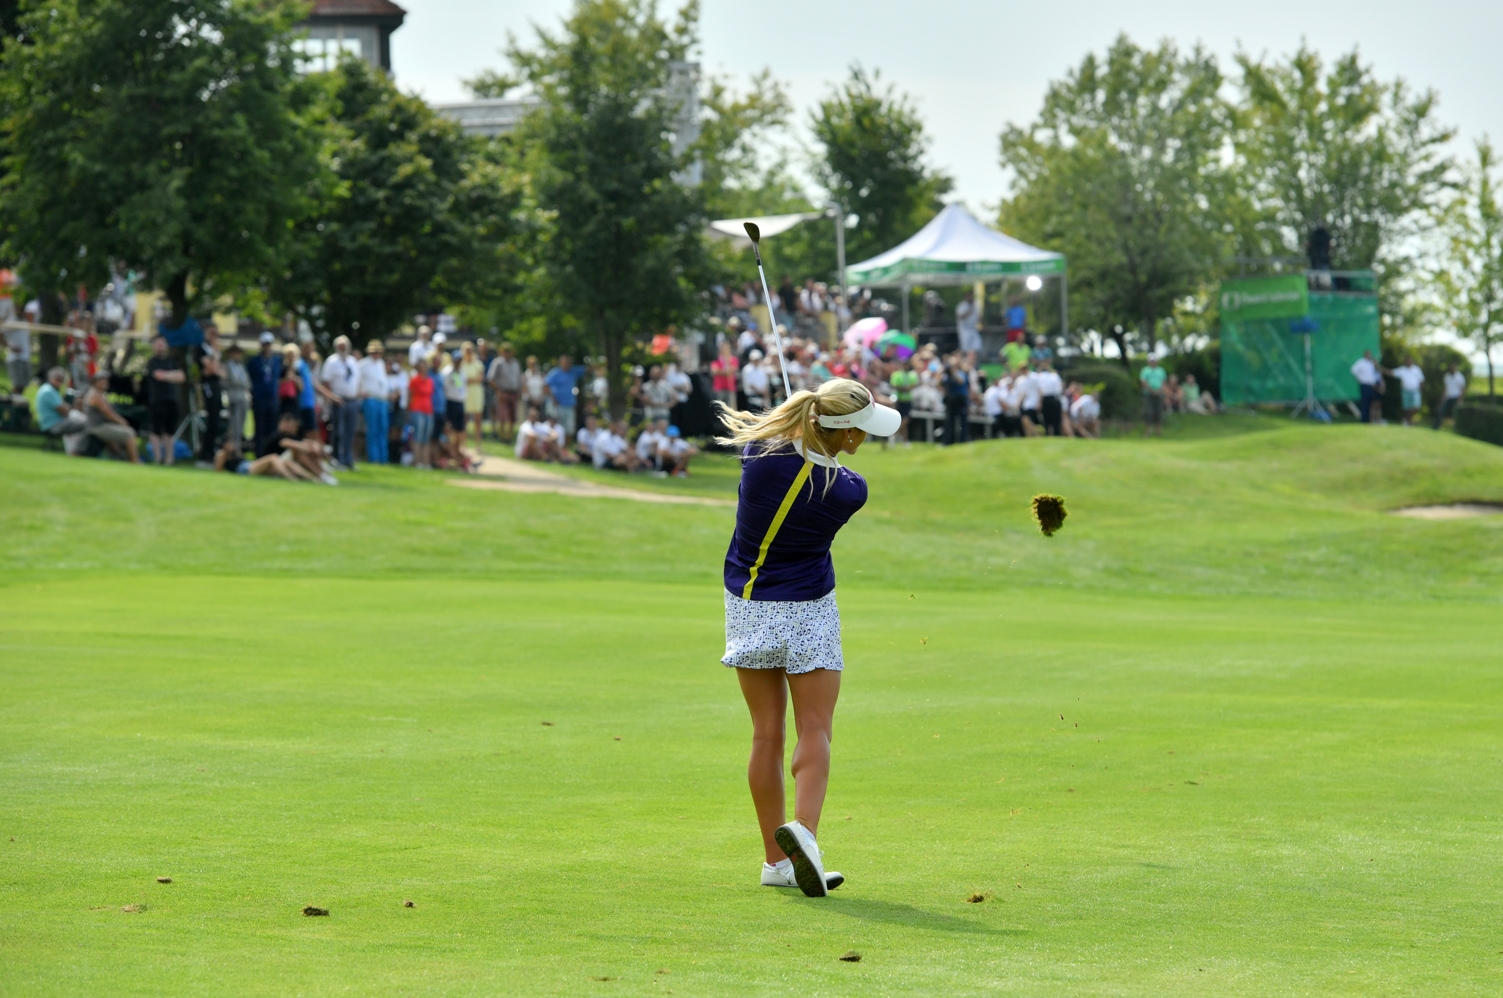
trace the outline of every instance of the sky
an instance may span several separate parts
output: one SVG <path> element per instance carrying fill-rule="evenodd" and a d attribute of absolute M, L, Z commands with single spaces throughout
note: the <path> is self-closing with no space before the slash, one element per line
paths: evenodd
<path fill-rule="evenodd" d="M 1496 49 L 1503 36 L 1503 4 L 1460 0 L 1310 4 L 1271 0 L 1254 5 L 1181 0 L 1125 3 L 1094 0 L 1023 4 L 1004 0 L 868 0 L 845 2 L 702 0 L 700 61 L 704 72 L 727 76 L 739 86 L 765 67 L 788 86 L 801 127 L 811 109 L 857 60 L 914 98 L 931 137 L 930 162 L 956 179 L 955 197 L 986 216 L 1007 193 L 1007 177 L 998 163 L 998 136 L 1006 123 L 1026 124 L 1036 116 L 1046 87 L 1090 52 L 1100 53 L 1123 31 L 1141 46 L 1169 38 L 1185 49 L 1200 43 L 1219 56 L 1228 75 L 1237 50 L 1276 56 L 1292 52 L 1303 39 L 1328 60 L 1357 46 L 1382 80 L 1403 77 L 1413 88 L 1437 90 L 1441 120 L 1458 128 L 1458 153 L 1470 154 L 1472 141 L 1486 133 L 1503 143 L 1503 60 Z M 396 0 L 409 11 L 406 22 L 392 37 L 393 71 L 400 86 L 435 102 L 467 99 L 461 80 L 485 68 L 499 66 L 508 31 L 527 41 L 535 24 L 555 28 L 572 3 L 568 0 Z"/>

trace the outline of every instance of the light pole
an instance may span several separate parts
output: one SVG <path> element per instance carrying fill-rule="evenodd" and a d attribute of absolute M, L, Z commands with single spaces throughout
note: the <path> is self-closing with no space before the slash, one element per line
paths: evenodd
<path fill-rule="evenodd" d="M 833 201 L 828 208 L 826 213 L 834 218 L 837 261 L 838 297 L 849 310 L 849 303 L 847 299 L 845 245 L 844 234 L 846 213 L 842 205 Z M 840 312 L 837 307 L 837 333 L 845 332 L 840 323 Z"/>

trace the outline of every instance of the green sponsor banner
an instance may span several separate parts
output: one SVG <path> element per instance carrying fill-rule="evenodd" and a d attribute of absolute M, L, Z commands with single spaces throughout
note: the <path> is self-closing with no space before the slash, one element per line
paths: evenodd
<path fill-rule="evenodd" d="M 1224 321 L 1242 322 L 1251 320 L 1300 317 L 1309 313 L 1309 295 L 1307 279 L 1303 274 L 1227 281 L 1222 283 L 1220 294 L 1220 314 Z"/>
<path fill-rule="evenodd" d="M 959 262 L 906 259 L 885 267 L 864 269 L 854 266 L 848 268 L 848 281 L 853 284 L 897 283 L 901 279 L 907 277 L 915 278 L 914 283 L 922 283 L 923 276 L 944 275 L 957 275 L 981 277 L 996 275 L 1037 274 L 1042 275 L 1066 273 L 1066 260 L 1062 257 L 1022 262 L 977 261 Z"/>

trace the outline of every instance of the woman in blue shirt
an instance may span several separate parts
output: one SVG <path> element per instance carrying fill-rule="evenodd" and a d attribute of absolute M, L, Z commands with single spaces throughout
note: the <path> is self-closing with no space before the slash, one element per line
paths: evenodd
<path fill-rule="evenodd" d="M 867 501 L 866 480 L 838 463 L 840 453 L 854 454 L 869 434 L 890 437 L 902 422 L 896 410 L 875 404 L 867 388 L 854 380 L 834 378 L 812 391 L 798 391 L 776 408 L 759 415 L 718 407 L 731 433 L 723 441 L 744 447 L 736 526 L 725 560 L 726 651 L 722 663 L 735 669 L 753 720 L 753 745 L 747 774 L 764 841 L 763 886 L 797 886 L 808 896 L 823 896 L 844 877 L 824 871 L 815 837 L 828 783 L 833 712 L 838 695 L 843 662 L 831 546 L 836 533 Z M 791 766 L 796 785 L 794 821 L 786 823 L 783 766 L 786 705 L 791 693 L 798 737 Z"/>

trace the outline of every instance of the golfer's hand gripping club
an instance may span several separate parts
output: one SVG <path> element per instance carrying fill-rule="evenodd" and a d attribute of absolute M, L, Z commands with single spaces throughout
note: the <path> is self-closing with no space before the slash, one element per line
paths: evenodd
<path fill-rule="evenodd" d="M 760 234 L 759 228 L 755 223 L 745 222 L 744 227 L 752 243 L 762 286 L 764 290 L 764 298 L 767 304 L 769 319 L 774 337 L 780 369 L 785 390 L 785 399 L 791 396 L 791 389 L 786 370 L 786 363 L 773 307 L 773 301 L 768 285 L 759 250 Z"/>

